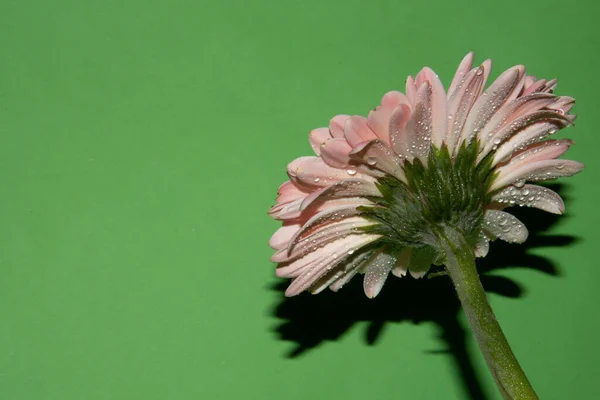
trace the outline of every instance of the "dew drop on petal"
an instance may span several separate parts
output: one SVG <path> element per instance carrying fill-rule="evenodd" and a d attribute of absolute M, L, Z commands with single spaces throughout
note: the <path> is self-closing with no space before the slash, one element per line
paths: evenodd
<path fill-rule="evenodd" d="M 356 169 L 352 168 L 347 170 L 348 175 L 352 176 L 356 175 L 357 171 Z"/>
<path fill-rule="evenodd" d="M 320 181 L 320 178 L 316 177 L 318 178 L 314 178 L 314 182 L 316 183 Z"/>
<path fill-rule="evenodd" d="M 377 163 L 377 159 L 374 157 L 369 156 L 368 158 L 367 156 L 367 164 L 373 166 Z"/>

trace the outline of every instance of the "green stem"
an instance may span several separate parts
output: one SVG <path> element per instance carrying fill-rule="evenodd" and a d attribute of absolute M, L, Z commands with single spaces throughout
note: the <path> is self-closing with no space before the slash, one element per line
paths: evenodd
<path fill-rule="evenodd" d="M 514 355 L 488 302 L 477 272 L 472 247 L 468 243 L 462 233 L 453 228 L 446 227 L 443 231 L 437 233 L 446 257 L 446 268 L 452 280 L 471 328 L 499 389 L 505 399 L 520 400 L 539 399 Z"/>

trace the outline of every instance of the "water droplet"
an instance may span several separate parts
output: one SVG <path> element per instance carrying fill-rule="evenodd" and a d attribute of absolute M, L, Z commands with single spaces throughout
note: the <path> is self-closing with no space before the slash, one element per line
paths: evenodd
<path fill-rule="evenodd" d="M 348 250 L 347 254 L 350 255 L 351 255 L 356 251 L 353 249 L 349 249 L 351 250 Z"/>
<path fill-rule="evenodd" d="M 347 170 L 348 175 L 354 176 L 355 174 L 356 176 L 357 170 L 353 168 Z"/>
<path fill-rule="evenodd" d="M 505 217 L 502 217 L 498 220 L 498 224 L 501 226 L 506 225 L 508 221 L 509 220 Z"/>
<path fill-rule="evenodd" d="M 524 180 L 520 180 L 516 182 L 515 181 L 514 185 L 519 188 L 522 188 L 524 186 L 525 182 Z"/>
<path fill-rule="evenodd" d="M 479 76 L 480 76 L 484 73 L 483 72 L 482 68 L 480 68 L 476 71 L 476 75 Z"/>
<path fill-rule="evenodd" d="M 377 159 L 374 157 L 369 156 L 368 158 L 367 156 L 367 164 L 371 166 L 373 166 L 377 163 Z M 412 147 L 414 148 L 415 146 L 413 145 Z"/>
<path fill-rule="evenodd" d="M 530 191 L 529 189 L 524 189 L 522 192 L 523 195 L 525 196 L 529 195 Z"/>
<path fill-rule="evenodd" d="M 560 170 L 564 169 L 566 164 L 564 163 L 558 163 L 554 165 L 556 166 L 555 167 Z"/>
<path fill-rule="evenodd" d="M 320 178 L 316 177 L 315 179 L 314 177 L 314 182 L 316 183 L 320 181 Z"/>

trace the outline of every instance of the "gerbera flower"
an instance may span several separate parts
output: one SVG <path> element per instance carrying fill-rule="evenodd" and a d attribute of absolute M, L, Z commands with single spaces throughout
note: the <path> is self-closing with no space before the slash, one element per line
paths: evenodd
<path fill-rule="evenodd" d="M 428 67 L 423 68 L 414 79 L 409 76 L 406 82 L 406 94 L 394 91 L 385 94 L 379 106 L 366 117 L 339 115 L 332 118 L 328 128 L 317 128 L 310 133 L 310 142 L 317 156 L 302 157 L 290 163 L 287 170 L 290 180 L 280 186 L 276 205 L 270 211 L 271 217 L 283 221 L 283 226 L 271 238 L 270 245 L 277 251 L 271 260 L 278 263 L 277 276 L 294 279 L 285 294 L 291 296 L 307 290 L 317 293 L 328 287 L 336 291 L 357 273 L 364 273 L 364 290 L 368 297 L 375 297 L 380 291 L 388 275 L 422 277 L 432 265 L 444 262 L 434 230 L 440 225 L 450 224 L 464 233 L 476 256 L 483 257 L 487 254 L 490 240 L 499 239 L 520 244 L 527 238 L 527 228 L 504 208 L 516 205 L 534 207 L 559 215 L 565 210 L 560 195 L 545 187 L 526 183 L 573 175 L 584 167 L 580 162 L 557 159 L 574 143 L 569 140 L 548 140 L 548 136 L 573 123 L 575 116 L 568 113 L 574 104 L 574 98 L 552 94 L 557 80 L 540 80 L 526 75 L 524 66 L 513 67 L 503 73 L 484 91 L 491 66 L 490 60 L 472 69 L 473 53 L 462 60 L 446 94 L 438 76 Z"/>
<path fill-rule="evenodd" d="M 394 90 L 385 94 L 380 105 L 366 117 L 339 115 L 332 118 L 327 128 L 319 128 L 310 132 L 310 142 L 316 155 L 299 158 L 288 165 L 289 179 L 279 187 L 277 203 L 269 213 L 284 224 L 272 237 L 269 244 L 277 251 L 271 260 L 278 263 L 276 276 L 293 279 L 286 292 L 289 297 L 306 290 L 317 293 L 328 287 L 336 291 L 358 273 L 364 274 L 364 292 L 372 298 L 378 295 L 389 275 L 423 277 L 433 265 L 443 266 L 451 277 L 469 321 L 502 393 L 507 398 L 537 398 L 514 357 L 488 305 L 474 265 L 474 258 L 488 254 L 489 242 L 498 239 L 516 243 L 525 241 L 528 234 L 526 227 L 506 209 L 512 206 L 534 207 L 555 214 L 564 213 L 564 203 L 558 194 L 533 182 L 574 175 L 583 169 L 583 164 L 575 161 L 558 159 L 574 143 L 568 139 L 554 140 L 548 137 L 573 123 L 576 117 L 569 113 L 574 103 L 574 98 L 552 94 L 557 82 L 527 76 L 524 66 L 515 66 L 505 71 L 485 90 L 492 63 L 488 60 L 473 69 L 471 52 L 462 61 L 446 93 L 436 73 L 426 66 L 416 76 L 407 78 L 405 94 Z"/>

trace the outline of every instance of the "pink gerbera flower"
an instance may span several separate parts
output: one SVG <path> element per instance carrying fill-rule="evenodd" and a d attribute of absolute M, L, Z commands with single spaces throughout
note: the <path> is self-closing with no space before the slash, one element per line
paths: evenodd
<path fill-rule="evenodd" d="M 357 273 L 364 273 L 364 291 L 368 297 L 377 297 L 390 273 L 399 277 L 409 273 L 416 278 L 424 276 L 432 265 L 445 265 L 464 303 L 459 287 L 461 266 L 474 256 L 483 257 L 488 253 L 489 242 L 498 239 L 518 243 L 526 241 L 527 228 L 505 209 L 515 205 L 533 207 L 559 215 L 565 210 L 560 195 L 545 187 L 529 183 L 573 175 L 584 169 L 582 163 L 558 158 L 574 143 L 568 139 L 552 140 L 549 136 L 573 123 L 575 116 L 569 113 L 574 103 L 574 98 L 552 94 L 557 80 L 539 80 L 527 75 L 523 66 L 515 66 L 505 71 L 485 90 L 492 63 L 488 60 L 472 69 L 473 56 L 471 52 L 462 61 L 446 93 L 436 73 L 426 66 L 415 77 L 407 77 L 405 94 L 393 90 L 384 95 L 380 105 L 366 117 L 339 115 L 332 118 L 328 128 L 317 128 L 310 133 L 310 142 L 316 155 L 298 158 L 287 166 L 290 180 L 280 186 L 276 205 L 270 210 L 271 217 L 284 222 L 269 243 L 277 251 L 271 260 L 278 263 L 277 276 L 293 279 L 285 295 L 292 296 L 306 290 L 317 293 L 328 287 L 336 292 Z"/>

